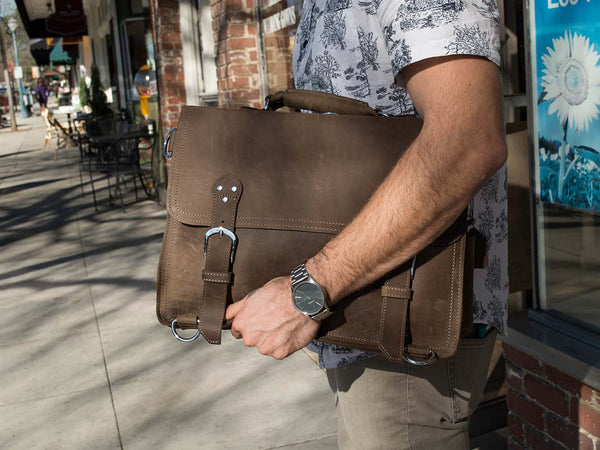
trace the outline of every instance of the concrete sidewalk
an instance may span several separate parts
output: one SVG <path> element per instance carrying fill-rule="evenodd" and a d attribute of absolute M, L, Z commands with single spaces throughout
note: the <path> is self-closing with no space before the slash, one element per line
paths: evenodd
<path fill-rule="evenodd" d="M 168 328 L 158 324 L 155 314 L 155 281 L 165 216 L 164 208 L 149 200 L 129 204 L 125 210 L 107 205 L 106 182 L 99 182 L 102 204 L 96 213 L 86 175 L 82 194 L 76 149 L 60 150 L 58 160 L 53 161 L 54 147 L 43 150 L 44 128 L 40 116 L 18 121 L 23 132 L 0 131 L 0 449 L 257 449 L 286 448 L 306 450 L 337 449 L 334 401 L 324 374 L 305 353 L 300 351 L 283 361 L 275 361 L 245 347 L 225 332 L 222 346 L 211 346 L 200 339 L 188 345 L 175 340 Z M 506 429 L 473 438 L 471 448 L 493 450 L 506 448 Z"/>
<path fill-rule="evenodd" d="M 0 134 L 0 284 L 0 447 L 4 449 L 258 449 L 290 447 L 296 449 L 336 449 L 334 402 L 323 373 L 303 351 L 281 362 L 261 356 L 253 349 L 247 349 L 225 332 L 223 346 L 211 346 L 199 340 L 189 345 L 176 341 L 168 328 L 158 324 L 155 315 L 155 280 L 165 215 L 164 209 L 150 200 L 129 205 L 125 211 L 103 204 L 98 212 L 94 211 L 89 185 L 83 186 L 87 194 L 82 198 L 76 149 L 61 150 L 57 161 L 53 160 L 53 148 L 43 150 L 44 128 L 40 117 L 30 118 L 31 130 Z"/>

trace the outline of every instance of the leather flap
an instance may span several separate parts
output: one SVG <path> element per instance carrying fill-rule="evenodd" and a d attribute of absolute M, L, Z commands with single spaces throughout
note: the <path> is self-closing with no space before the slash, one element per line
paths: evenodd
<path fill-rule="evenodd" d="M 212 186 L 216 179 L 229 173 L 243 181 L 244 192 L 239 204 L 236 227 L 241 228 L 300 231 L 336 234 L 350 221 L 385 177 L 421 129 L 421 120 L 410 117 L 397 118 L 290 113 L 243 109 L 223 109 L 187 106 L 183 109 L 173 143 L 167 204 L 169 214 L 184 224 L 198 226 L 209 226 L 211 222 Z M 363 155 L 366 151 L 373 155 L 372 163 Z M 390 148 L 389 142 L 394 142 L 395 146 Z"/>

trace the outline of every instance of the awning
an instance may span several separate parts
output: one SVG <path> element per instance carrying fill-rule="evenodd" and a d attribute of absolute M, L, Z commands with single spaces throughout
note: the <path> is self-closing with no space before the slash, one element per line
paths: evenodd
<path fill-rule="evenodd" d="M 62 44 L 62 39 L 60 37 L 61 43 L 54 46 L 49 56 L 50 62 L 54 64 L 60 64 L 71 65 L 75 63 L 78 57 L 78 50 L 77 46 L 66 46 Z"/>
<path fill-rule="evenodd" d="M 49 65 L 50 63 L 58 65 L 74 65 L 78 57 L 78 40 L 65 38 L 49 38 L 47 39 L 34 39 L 30 41 L 30 51 L 38 65 Z"/>
<path fill-rule="evenodd" d="M 51 37 L 70 36 L 80 36 L 87 35 L 87 19 L 84 12 L 82 0 L 15 0 L 23 24 L 30 39 Z"/>

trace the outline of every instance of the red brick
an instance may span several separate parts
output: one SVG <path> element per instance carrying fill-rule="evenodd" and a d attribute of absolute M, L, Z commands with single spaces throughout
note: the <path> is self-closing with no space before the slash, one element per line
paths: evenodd
<path fill-rule="evenodd" d="M 554 368 L 550 366 L 545 366 L 545 371 L 547 380 L 551 383 L 568 392 L 572 394 L 579 394 L 580 390 L 582 386 L 582 383 L 575 379 Z"/>
<path fill-rule="evenodd" d="M 522 420 L 517 416 L 511 412 L 509 412 L 508 417 L 508 425 L 510 436 L 518 442 L 522 444 L 525 440 L 523 424 Z"/>
<path fill-rule="evenodd" d="M 160 36 L 162 42 L 167 41 L 176 42 L 180 41 L 181 37 L 181 35 L 177 33 L 172 32 L 170 33 L 161 33 Z"/>
<path fill-rule="evenodd" d="M 598 391 L 596 391 L 592 388 L 584 384 L 581 384 L 580 395 L 581 399 L 587 402 L 594 403 L 599 403 L 600 397 L 599 399 Z"/>
<path fill-rule="evenodd" d="M 548 435 L 568 448 L 578 448 L 579 438 L 579 428 L 570 423 L 569 421 L 549 413 L 546 416 L 546 431 Z"/>
<path fill-rule="evenodd" d="M 527 448 L 533 450 L 564 450 L 564 447 L 555 441 L 553 439 L 526 425 L 525 426 L 525 443 Z"/>
<path fill-rule="evenodd" d="M 511 412 L 536 428 L 540 430 L 544 430 L 544 413 L 542 408 L 538 405 L 526 399 L 514 391 L 510 389 L 507 392 L 507 397 L 508 407 Z"/>
<path fill-rule="evenodd" d="M 258 67 L 253 64 L 235 64 L 228 67 L 229 74 L 233 76 L 245 76 L 258 74 Z"/>
<path fill-rule="evenodd" d="M 590 437 L 583 433 L 579 433 L 579 440 L 577 449 L 580 450 L 594 450 L 594 442 Z M 596 448 L 598 448 L 597 445 Z"/>
<path fill-rule="evenodd" d="M 577 418 L 579 427 L 588 432 L 595 437 L 600 438 L 600 412 L 597 410 L 580 401 L 578 405 Z"/>
<path fill-rule="evenodd" d="M 185 81 L 184 74 L 181 72 L 165 72 L 162 76 L 165 81 L 168 81 L 170 86 L 185 87 Z"/>
<path fill-rule="evenodd" d="M 229 87 L 232 89 L 236 89 L 245 88 L 249 87 L 250 83 L 249 77 L 235 77 L 229 79 Z"/>
<path fill-rule="evenodd" d="M 261 96 L 260 95 L 260 91 L 256 89 L 248 89 L 250 90 L 236 91 L 233 92 L 233 98 L 237 101 L 241 101 L 245 104 L 250 101 L 259 101 Z"/>
<path fill-rule="evenodd" d="M 225 12 L 225 4 L 223 1 L 219 1 L 219 2 L 212 5 L 211 7 L 211 11 L 213 19 L 213 20 Z"/>
<path fill-rule="evenodd" d="M 527 396 L 539 403 L 539 404 L 563 417 L 568 417 L 569 410 L 567 398 L 563 391 L 548 383 L 536 377 L 529 374 L 526 374 L 524 378 L 524 386 Z"/>
<path fill-rule="evenodd" d="M 231 23 L 226 26 L 224 32 L 227 37 L 242 37 L 246 35 L 246 29 L 245 25 L 241 24 L 231 24 Z"/>
<path fill-rule="evenodd" d="M 245 37 L 243 38 L 232 38 L 227 40 L 226 46 L 228 51 L 233 50 L 249 49 L 256 48 L 257 43 L 255 38 L 249 38 Z"/>
<path fill-rule="evenodd" d="M 227 11 L 224 16 L 227 19 L 228 23 L 244 25 L 248 23 L 253 20 L 252 12 L 245 9 L 241 9 L 239 10 L 231 11 Z"/>
<path fill-rule="evenodd" d="M 524 371 L 520 367 L 516 366 L 511 363 L 507 361 L 506 363 L 506 380 L 508 385 L 519 392 L 523 392 L 524 388 L 523 387 L 523 375 Z"/>
<path fill-rule="evenodd" d="M 170 42 L 162 42 L 160 45 L 161 49 L 166 50 L 180 50 L 182 49 L 182 45 L 181 41 L 172 41 Z"/>
<path fill-rule="evenodd" d="M 505 358 L 510 361 L 515 365 L 523 368 L 533 373 L 538 375 L 542 375 L 543 371 L 542 365 L 536 360 L 530 356 L 506 344 L 503 344 L 503 349 Z"/>
<path fill-rule="evenodd" d="M 246 63 L 247 61 L 247 57 L 245 52 L 243 51 L 233 51 L 225 53 L 226 59 L 227 64 L 236 64 Z"/>
<path fill-rule="evenodd" d="M 167 106 L 180 106 L 185 104 L 186 102 L 186 98 L 184 97 L 170 97 L 166 99 L 166 102 L 163 102 L 163 106 L 166 103 Z"/>
<path fill-rule="evenodd" d="M 526 447 L 520 443 L 512 439 L 512 436 L 508 441 L 508 450 L 525 450 L 528 448 Z"/>
<path fill-rule="evenodd" d="M 180 89 L 169 87 L 171 86 L 167 85 L 165 86 L 170 86 L 165 88 L 161 94 L 163 98 L 175 97 L 179 97 L 180 95 Z"/>
<path fill-rule="evenodd" d="M 243 8 L 244 7 L 243 2 L 242 0 L 224 0 L 225 5 L 227 10 L 239 10 Z"/>

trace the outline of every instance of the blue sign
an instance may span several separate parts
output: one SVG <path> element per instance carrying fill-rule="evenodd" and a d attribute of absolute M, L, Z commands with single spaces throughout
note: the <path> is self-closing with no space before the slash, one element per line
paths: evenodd
<path fill-rule="evenodd" d="M 576 208 L 600 212 L 600 0 L 532 0 L 530 14 L 532 76 L 535 93 L 533 130 L 535 141 L 537 176 L 537 194 L 541 201 L 560 204 Z"/>

